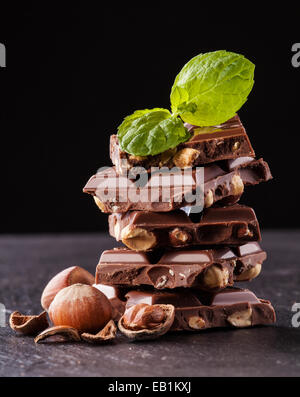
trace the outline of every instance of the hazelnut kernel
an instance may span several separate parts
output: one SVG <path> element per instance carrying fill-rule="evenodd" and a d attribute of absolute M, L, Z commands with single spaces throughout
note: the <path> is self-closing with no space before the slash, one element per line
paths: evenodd
<path fill-rule="evenodd" d="M 132 228 L 128 224 L 121 232 L 121 238 L 123 243 L 129 248 L 133 250 L 140 251 L 145 251 L 152 248 L 157 245 L 157 240 L 155 234 L 142 228 Z"/>
<path fill-rule="evenodd" d="M 234 151 L 238 150 L 240 147 L 240 142 L 238 141 L 236 141 L 233 146 L 232 149 Z"/>
<path fill-rule="evenodd" d="M 195 329 L 201 329 L 205 328 L 205 321 L 202 317 L 198 316 L 193 316 L 188 319 L 188 324 L 190 328 Z"/>
<path fill-rule="evenodd" d="M 224 288 L 228 285 L 229 279 L 229 273 L 228 269 L 224 267 L 224 268 L 220 267 L 217 265 L 210 265 L 212 266 L 208 267 L 204 274 L 203 279 L 203 284 L 206 288 L 211 289 L 220 288 Z"/>
<path fill-rule="evenodd" d="M 235 275 L 235 280 L 238 281 L 244 281 L 251 280 L 258 276 L 260 274 L 262 266 L 259 262 L 255 266 L 250 268 L 251 269 L 246 270 L 240 274 L 239 275 Z"/>
<path fill-rule="evenodd" d="M 236 312 L 227 317 L 227 321 L 232 325 L 235 327 L 239 327 L 238 328 L 251 326 L 252 322 L 252 310 L 253 309 L 249 308 L 247 310 L 241 311 Z"/>
<path fill-rule="evenodd" d="M 244 184 L 240 176 L 238 175 L 234 175 L 232 178 L 231 182 L 232 188 L 232 195 L 237 196 L 242 194 L 244 190 Z"/>
<path fill-rule="evenodd" d="M 173 161 L 176 166 L 180 168 L 187 168 L 192 166 L 195 160 L 196 160 L 200 153 L 198 150 L 190 148 L 184 148 L 177 152 L 173 158 Z"/>
<path fill-rule="evenodd" d="M 183 244 L 189 240 L 190 238 L 190 236 L 188 232 L 180 228 L 174 228 L 169 234 L 169 236 L 171 244 L 175 245 L 179 245 Z"/>
<path fill-rule="evenodd" d="M 205 195 L 204 203 L 204 207 L 206 208 L 210 207 L 214 203 L 214 199 L 212 190 L 210 189 Z"/>
<path fill-rule="evenodd" d="M 105 206 L 100 200 L 97 196 L 93 196 L 93 198 L 95 202 L 99 209 L 103 212 L 105 212 Z"/>

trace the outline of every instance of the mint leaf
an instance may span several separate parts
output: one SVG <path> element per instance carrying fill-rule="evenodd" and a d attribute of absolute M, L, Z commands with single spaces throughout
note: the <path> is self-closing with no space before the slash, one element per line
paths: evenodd
<path fill-rule="evenodd" d="M 128 153 L 138 156 L 142 156 L 155 155 L 175 147 L 180 143 L 185 141 L 190 138 L 190 134 L 184 126 L 182 121 L 175 115 L 171 115 L 168 109 L 157 108 L 152 109 L 138 110 L 126 117 L 123 122 L 118 128 L 118 138 L 121 149 Z"/>
<path fill-rule="evenodd" d="M 182 69 L 176 78 L 171 91 L 171 97 L 172 112 L 178 114 L 186 122 L 200 126 L 208 126 L 217 125 L 222 123 L 233 117 L 236 113 L 246 101 L 254 83 L 254 71 L 255 65 L 243 56 L 232 52 L 222 50 L 204 54 L 200 54 L 189 61 Z"/>

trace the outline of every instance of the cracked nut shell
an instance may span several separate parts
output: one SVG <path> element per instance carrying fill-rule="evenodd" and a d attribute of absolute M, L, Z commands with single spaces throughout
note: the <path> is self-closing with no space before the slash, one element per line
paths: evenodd
<path fill-rule="evenodd" d="M 80 336 L 77 330 L 74 328 L 66 326 L 56 326 L 48 328 L 39 334 L 34 340 L 35 343 L 39 343 L 43 341 L 52 342 L 63 342 L 80 341 Z"/>
<path fill-rule="evenodd" d="M 15 331 L 20 333 L 24 335 L 36 335 L 40 332 L 47 328 L 49 325 L 46 311 L 44 311 L 38 315 L 24 315 L 17 311 L 15 311 L 10 315 L 9 322 L 10 327 Z"/>
<path fill-rule="evenodd" d="M 168 304 L 157 304 L 153 305 L 141 304 L 137 304 L 127 309 L 121 318 L 118 323 L 119 330 L 129 338 L 135 340 L 155 339 L 169 331 L 174 321 L 175 313 L 175 306 Z"/>
<path fill-rule="evenodd" d="M 110 320 L 103 329 L 96 334 L 85 333 L 81 334 L 81 339 L 89 343 L 96 344 L 101 344 L 107 342 L 111 342 L 116 337 L 117 327 L 114 321 Z"/>

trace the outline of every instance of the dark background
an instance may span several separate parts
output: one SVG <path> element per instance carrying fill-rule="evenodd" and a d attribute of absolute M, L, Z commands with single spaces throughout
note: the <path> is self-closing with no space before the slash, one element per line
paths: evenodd
<path fill-rule="evenodd" d="M 29 5 L 2 10 L 0 18 L 0 42 L 7 46 L 7 67 L 0 70 L 1 104 L 0 114 L 1 126 L 1 159 L 3 163 L 1 171 L 1 233 L 89 231 L 107 230 L 107 216 L 100 213 L 90 196 L 82 194 L 82 188 L 88 179 L 100 166 L 109 165 L 109 135 L 114 132 L 124 117 L 135 110 L 159 106 L 169 108 L 169 94 L 175 76 L 189 59 L 201 52 L 225 49 L 241 53 L 256 64 L 255 85 L 248 100 L 239 113 L 249 135 L 256 154 L 269 162 L 274 178 L 271 182 L 247 189 L 241 201 L 254 207 L 263 227 L 298 227 L 300 218 L 297 198 L 300 119 L 299 99 L 300 68 L 293 68 L 291 63 L 293 43 L 300 42 L 296 8 L 289 10 L 271 8 L 266 14 L 259 8 L 250 10 L 227 7 L 228 16 L 214 4 L 214 9 L 208 11 L 198 2 L 187 2 L 167 8 L 155 3 L 150 6 L 119 5 L 111 1 L 111 5 L 51 8 Z"/>

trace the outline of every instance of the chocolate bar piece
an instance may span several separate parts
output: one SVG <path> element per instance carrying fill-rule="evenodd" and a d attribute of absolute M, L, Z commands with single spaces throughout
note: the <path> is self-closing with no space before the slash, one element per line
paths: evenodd
<path fill-rule="evenodd" d="M 268 164 L 262 159 L 257 160 L 250 157 L 241 157 L 235 160 L 227 160 L 221 161 L 217 164 L 211 164 L 204 167 L 204 176 L 201 169 L 178 170 L 174 171 L 146 174 L 146 183 L 142 185 L 140 179 L 136 181 L 118 175 L 114 167 L 102 171 L 91 177 L 82 191 L 94 196 L 95 201 L 100 209 L 105 213 L 124 212 L 131 210 L 139 210 L 161 212 L 167 212 L 187 206 L 197 205 L 195 192 L 198 183 L 204 196 L 202 204 L 206 209 L 216 203 L 225 205 L 232 204 L 238 201 L 244 191 L 244 185 L 254 185 L 272 178 Z"/>
<path fill-rule="evenodd" d="M 251 242 L 238 247 L 226 248 L 215 248 L 202 250 L 198 249 L 184 249 L 154 253 L 150 252 L 138 252 L 123 248 L 117 248 L 103 252 L 96 269 L 96 283 L 119 286 L 135 286 L 148 285 L 158 289 L 167 288 L 171 289 L 181 287 L 193 287 L 205 290 L 219 289 L 232 285 L 234 281 L 248 281 L 256 277 L 260 273 L 262 263 L 266 258 L 266 254 L 257 242 Z"/>
<path fill-rule="evenodd" d="M 224 123 L 218 126 L 206 127 L 198 127 L 186 123 L 185 125 L 191 133 L 191 138 L 186 142 L 182 143 L 175 148 L 154 156 L 133 156 L 121 150 L 118 141 L 117 135 L 112 135 L 110 142 L 110 157 L 119 174 L 126 174 L 128 170 L 134 167 L 142 167 L 146 169 L 157 166 L 160 167 L 165 166 L 169 168 L 176 166 L 180 168 L 193 167 L 221 160 L 230 159 L 246 156 L 254 157 L 255 154 L 245 130 L 240 120 L 238 114 L 236 116 Z"/>
<path fill-rule="evenodd" d="M 175 306 L 175 320 L 170 330 L 177 331 L 186 330 L 191 331 L 222 327 L 235 327 L 239 328 L 260 325 L 273 324 L 276 320 L 275 311 L 269 301 L 262 299 L 258 299 L 254 293 L 246 289 L 228 287 L 222 291 L 211 293 L 204 293 L 200 291 L 189 289 L 169 291 L 131 291 L 126 294 L 127 301 L 126 308 L 141 303 L 152 305 L 155 304 L 171 304 Z"/>
<path fill-rule="evenodd" d="M 160 212 L 134 211 L 123 214 L 119 213 L 114 213 L 109 216 L 109 231 L 111 236 L 115 237 L 117 241 L 121 241 L 129 248 L 138 251 L 145 251 L 158 247 L 182 247 L 196 245 L 241 245 L 249 241 L 259 241 L 261 238 L 259 226 L 254 210 L 249 207 L 237 204 L 227 207 L 206 208 L 201 214 L 194 214 L 197 218 L 192 220 L 184 211 L 178 210 L 171 212 Z"/>

